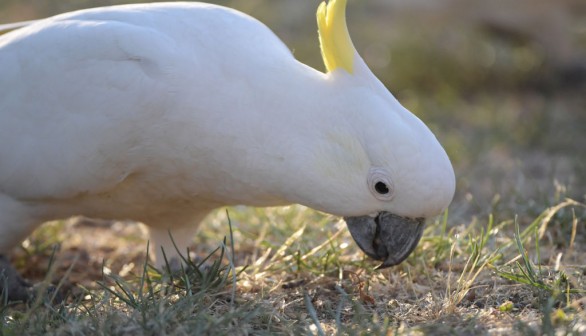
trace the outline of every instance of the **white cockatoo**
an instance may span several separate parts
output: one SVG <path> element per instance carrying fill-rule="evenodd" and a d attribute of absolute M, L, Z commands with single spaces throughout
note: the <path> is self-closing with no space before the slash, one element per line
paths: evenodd
<path fill-rule="evenodd" d="M 150 229 L 151 244 L 171 258 L 178 251 L 185 251 L 202 219 L 212 210 L 227 205 L 273 206 L 296 203 L 344 218 L 354 239 L 367 255 L 382 262 L 381 268 L 397 264 L 408 256 L 420 239 L 425 219 L 440 214 L 452 201 L 455 185 L 454 170 L 442 146 L 423 122 L 404 108 L 371 72 L 353 46 L 346 27 L 345 10 L 346 0 L 332 0 L 319 6 L 317 14 L 320 44 L 327 74 L 300 63 L 270 29 L 256 19 L 229 8 L 200 3 L 169 3 L 126 5 L 77 11 L 42 20 L 0 36 L 0 255 L 6 254 L 43 222 L 78 215 L 108 219 L 129 219 L 142 222 Z M 0 270 L 8 280 L 3 283 L 10 299 L 22 298 L 24 283 L 4 257 L 0 256 Z"/>

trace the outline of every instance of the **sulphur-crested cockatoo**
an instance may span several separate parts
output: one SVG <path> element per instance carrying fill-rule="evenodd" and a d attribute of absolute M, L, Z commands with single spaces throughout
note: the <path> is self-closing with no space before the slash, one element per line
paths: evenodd
<path fill-rule="evenodd" d="M 319 72 L 297 61 L 287 47 L 267 27 L 252 17 L 228 8 L 200 3 L 167 3 L 114 6 L 68 13 L 39 21 L 0 37 L 0 253 L 5 255 L 43 222 L 78 215 L 111 219 L 130 219 L 145 223 L 150 229 L 151 244 L 171 257 L 178 251 L 185 251 L 201 220 L 213 209 L 228 205 L 272 206 L 296 203 L 345 218 L 353 239 L 368 256 L 382 261 L 381 268 L 397 264 L 407 257 L 419 241 L 426 218 L 438 215 L 450 204 L 455 186 L 454 170 L 444 150 L 430 130 L 396 100 L 368 68 L 355 49 L 347 31 L 345 15 L 346 0 L 332 0 L 319 6 L 317 14 L 321 50 L 328 73 Z M 8 279 L 2 283 L 10 299 L 24 298 L 23 282 L 2 255 L 0 268 Z"/>

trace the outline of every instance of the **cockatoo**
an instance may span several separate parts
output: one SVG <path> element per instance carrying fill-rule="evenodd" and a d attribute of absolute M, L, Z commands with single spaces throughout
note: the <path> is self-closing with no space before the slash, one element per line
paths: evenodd
<path fill-rule="evenodd" d="M 326 74 L 298 62 L 282 41 L 261 22 L 236 10 L 204 3 L 169 3 L 124 5 L 77 11 L 42 20 L 0 36 L 0 270 L 6 279 L 0 283 L 10 299 L 25 299 L 26 285 L 4 256 L 43 222 L 79 215 L 109 219 L 131 219 L 148 225 L 151 244 L 171 258 L 188 247 L 202 219 L 215 208 L 230 205 L 275 206 L 295 203 L 344 218 L 355 242 L 369 256 L 382 262 L 381 268 L 396 265 L 409 256 L 421 237 L 425 219 L 439 214 L 451 203 L 455 186 L 454 171 L 446 152 L 425 124 L 402 106 L 373 74 L 354 48 L 347 29 L 345 14 L 346 0 L 332 0 L 319 6 L 317 13 L 319 37 Z"/>

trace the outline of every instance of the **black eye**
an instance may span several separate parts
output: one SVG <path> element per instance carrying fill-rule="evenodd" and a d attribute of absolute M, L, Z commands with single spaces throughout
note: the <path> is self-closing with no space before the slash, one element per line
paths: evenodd
<path fill-rule="evenodd" d="M 380 194 L 385 195 L 389 193 L 390 191 L 388 187 L 385 183 L 381 182 L 377 182 L 375 185 L 375 190 Z"/>
<path fill-rule="evenodd" d="M 369 171 L 367 182 L 370 193 L 378 200 L 387 202 L 392 200 L 394 195 L 394 186 L 389 174 L 384 168 L 376 167 L 372 167 Z"/>

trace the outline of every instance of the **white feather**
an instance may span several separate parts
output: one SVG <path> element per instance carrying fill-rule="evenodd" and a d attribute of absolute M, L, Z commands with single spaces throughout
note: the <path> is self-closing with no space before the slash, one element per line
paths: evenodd
<path fill-rule="evenodd" d="M 438 215 L 450 202 L 454 191 L 454 175 L 449 159 L 433 135 L 422 122 L 402 107 L 374 77 L 337 70 L 326 75 L 297 62 L 284 44 L 261 22 L 229 8 L 195 3 L 158 4 L 117 6 L 69 13 L 44 20 L 0 37 L 0 253 L 13 247 L 43 221 L 77 215 L 141 221 L 155 229 L 152 237 L 165 247 L 162 231 L 191 232 L 209 211 L 220 206 L 236 204 L 263 206 L 298 203 L 337 215 L 361 215 L 383 210 L 414 217 Z M 394 184 L 393 201 L 377 200 L 368 189 L 367 174 L 373 165 L 389 171 Z M 367 66 L 357 56 L 358 68 Z"/>

